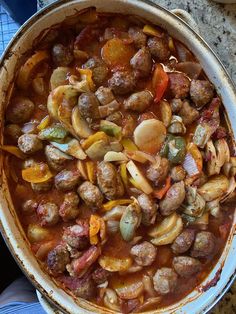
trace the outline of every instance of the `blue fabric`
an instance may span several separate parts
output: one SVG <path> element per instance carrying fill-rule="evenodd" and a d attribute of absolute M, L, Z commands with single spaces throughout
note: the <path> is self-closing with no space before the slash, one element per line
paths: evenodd
<path fill-rule="evenodd" d="M 0 313 L 3 314 L 46 314 L 46 313 L 41 306 L 39 302 L 32 303 L 20 302 L 13 302 L 11 303 L 6 305 L 0 308 Z"/>

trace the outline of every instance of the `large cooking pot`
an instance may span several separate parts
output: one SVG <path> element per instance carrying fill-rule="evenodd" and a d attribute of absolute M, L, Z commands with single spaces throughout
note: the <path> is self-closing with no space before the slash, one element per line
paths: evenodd
<path fill-rule="evenodd" d="M 197 56 L 209 78 L 215 86 L 219 95 L 221 96 L 231 123 L 234 134 L 236 135 L 236 89 L 221 63 L 214 53 L 199 35 L 192 30 L 189 26 L 169 11 L 148 1 L 124 0 L 61 0 L 49 6 L 35 15 L 22 26 L 9 45 L 1 59 L 0 82 L 0 108 L 1 126 L 4 124 L 4 113 L 9 93 L 8 93 L 21 58 L 32 46 L 33 41 L 44 30 L 55 24 L 59 23 L 69 16 L 80 10 L 94 5 L 98 11 L 107 12 L 130 13 L 141 16 L 163 27 L 174 37 L 181 41 Z M 63 311 L 69 313 L 113 313 L 113 311 L 99 307 L 85 300 L 79 298 L 75 299 L 57 286 L 47 273 L 45 273 L 31 251 L 26 237 L 15 212 L 11 199 L 3 167 L 3 157 L 0 156 L 0 210 L 1 230 L 11 252 L 22 269 L 38 290 L 51 302 Z M 156 310 L 151 313 L 205 313 L 219 300 L 235 278 L 236 262 L 235 256 L 236 244 L 235 225 L 234 221 L 229 237 L 222 255 L 217 264 L 202 284 L 179 302 L 167 308 Z M 3 137 L 1 128 L 1 139 Z"/>

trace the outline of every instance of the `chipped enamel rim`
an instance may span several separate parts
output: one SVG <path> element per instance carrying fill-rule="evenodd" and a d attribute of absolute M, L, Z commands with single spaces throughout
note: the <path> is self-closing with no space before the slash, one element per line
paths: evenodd
<path fill-rule="evenodd" d="M 6 103 L 8 87 L 12 84 L 20 57 L 31 48 L 34 39 L 45 29 L 64 20 L 66 16 L 72 15 L 78 11 L 91 6 L 102 12 L 130 13 L 138 15 L 165 28 L 171 35 L 181 41 L 197 56 L 209 78 L 215 86 L 225 105 L 234 134 L 236 136 L 236 126 L 234 122 L 236 118 L 236 90 L 234 85 L 220 61 L 202 38 L 180 19 L 165 9 L 148 1 L 124 0 L 61 0 L 48 6 L 31 17 L 18 31 L 8 46 L 0 61 L 0 108 L 1 140 L 4 121 L 4 103 Z M 77 314 L 96 313 L 115 313 L 108 309 L 102 308 L 87 301 L 79 298 L 75 298 L 58 287 L 51 277 L 43 270 L 31 251 L 26 237 L 15 212 L 9 192 L 3 166 L 3 157 L 1 153 L 0 158 L 0 228 L 7 244 L 15 259 L 26 275 L 40 292 L 59 309 L 67 313 Z M 225 248 L 219 261 L 207 278 L 199 287 L 179 302 L 163 309 L 151 311 L 144 313 L 181 314 L 186 313 L 196 314 L 205 313 L 221 298 L 235 278 L 236 265 L 235 254 L 236 247 L 235 228 L 235 219 Z M 204 287 L 221 273 L 216 285 L 203 293 Z"/>

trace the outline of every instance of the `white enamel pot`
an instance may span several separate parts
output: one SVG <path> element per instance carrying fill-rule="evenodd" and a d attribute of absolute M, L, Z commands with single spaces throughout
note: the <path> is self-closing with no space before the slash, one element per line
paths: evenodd
<path fill-rule="evenodd" d="M 4 124 L 4 114 L 9 88 L 13 80 L 21 58 L 32 46 L 34 39 L 38 37 L 41 32 L 53 25 L 61 22 L 67 17 L 82 9 L 93 6 L 100 12 L 113 12 L 138 15 L 163 27 L 174 37 L 181 41 L 196 55 L 210 80 L 215 86 L 224 103 L 235 136 L 236 134 L 236 89 L 221 63 L 214 53 L 200 36 L 183 21 L 167 10 L 148 1 L 124 0 L 61 0 L 47 7 L 36 14 L 23 25 L 11 41 L 1 59 L 0 78 L 0 112 L 1 126 Z M 11 252 L 21 268 L 38 290 L 52 303 L 59 309 L 67 313 L 79 314 L 94 313 L 113 313 L 113 311 L 99 307 L 89 302 L 72 296 L 63 291 L 42 268 L 35 258 L 29 247 L 26 237 L 21 227 L 13 206 L 9 192 L 3 166 L 3 158 L 1 154 L 0 159 L 0 211 L 1 231 Z M 235 278 L 236 262 L 235 256 L 236 244 L 235 225 L 234 221 L 229 237 L 222 255 L 218 263 L 201 285 L 181 301 L 169 307 L 153 311 L 148 313 L 172 313 L 181 314 L 186 313 L 196 314 L 205 313 L 221 298 Z M 1 127 L 1 140 L 3 128 Z"/>

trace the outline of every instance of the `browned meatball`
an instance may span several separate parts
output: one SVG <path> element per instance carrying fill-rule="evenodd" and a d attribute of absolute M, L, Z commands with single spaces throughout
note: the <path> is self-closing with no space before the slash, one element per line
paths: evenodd
<path fill-rule="evenodd" d="M 182 107 L 179 112 L 178 114 L 182 119 L 183 122 L 186 126 L 191 124 L 196 120 L 199 118 L 199 112 L 195 108 L 191 107 L 188 101 L 186 100 L 184 101 L 183 102 Z"/>
<path fill-rule="evenodd" d="M 170 102 L 171 109 L 173 113 L 177 113 L 181 110 L 183 103 L 183 101 L 181 99 L 177 98 L 173 98 Z"/>
<path fill-rule="evenodd" d="M 9 106 L 7 107 L 6 116 L 7 121 L 18 124 L 19 123 L 23 123 L 29 120 L 31 117 L 34 111 L 34 104 L 29 98 L 21 96 L 16 96 L 18 97 L 13 98 Z"/>
<path fill-rule="evenodd" d="M 143 242 L 132 247 L 130 253 L 133 257 L 136 263 L 137 264 L 141 266 L 148 266 L 152 264 L 155 260 L 156 259 L 157 251 L 156 247 L 150 243 L 146 241 Z"/>
<path fill-rule="evenodd" d="M 28 199 L 30 200 L 25 201 L 22 206 L 22 212 L 25 214 L 31 214 L 36 211 L 37 207 L 38 207 L 38 203 L 34 200 L 32 199 Z"/>
<path fill-rule="evenodd" d="M 190 95 L 192 100 L 198 109 L 204 106 L 212 100 L 214 95 L 214 87 L 209 81 L 205 80 L 193 80 L 191 81 L 190 90 Z"/>
<path fill-rule="evenodd" d="M 42 149 L 43 147 L 42 141 L 34 134 L 24 134 L 20 136 L 18 140 L 18 146 L 23 153 L 28 154 L 32 154 Z"/>
<path fill-rule="evenodd" d="M 102 86 L 100 86 L 95 93 L 95 94 L 101 105 L 106 105 L 110 103 L 115 99 L 113 94 L 110 88 Z"/>
<path fill-rule="evenodd" d="M 99 110 L 98 109 L 99 103 L 96 97 L 93 93 L 89 92 L 87 92 L 81 94 L 78 101 L 78 105 L 81 115 L 85 118 L 96 119 L 100 118 Z"/>
<path fill-rule="evenodd" d="M 87 300 L 94 298 L 96 295 L 96 287 L 94 282 L 91 277 L 89 277 L 85 278 L 79 279 L 78 285 L 77 285 L 75 290 L 73 289 L 76 296 L 80 297 Z"/>
<path fill-rule="evenodd" d="M 150 37 L 148 40 L 147 44 L 152 56 L 158 60 L 159 61 L 167 61 L 170 55 L 170 51 L 169 49 L 168 42 L 167 38 L 163 37 L 164 38 L 156 37 Z"/>
<path fill-rule="evenodd" d="M 163 216 L 167 216 L 171 214 L 180 207 L 185 198 L 185 188 L 184 183 L 185 182 L 181 181 L 180 182 L 173 184 L 167 192 L 163 200 L 162 199 L 159 205 L 160 205 L 160 211 Z"/>
<path fill-rule="evenodd" d="M 146 45 L 147 37 L 143 32 L 142 29 L 136 26 L 132 27 L 130 27 L 128 31 L 129 36 L 133 41 L 134 45 L 138 48 L 141 48 Z"/>
<path fill-rule="evenodd" d="M 63 203 L 61 205 L 59 211 L 59 215 L 62 217 L 63 221 L 68 221 L 73 220 L 79 216 L 80 211 L 78 207 L 79 201 L 79 197 L 77 193 L 75 192 L 68 192 L 70 193 L 65 194 Z"/>
<path fill-rule="evenodd" d="M 52 274 L 57 275 L 61 274 L 62 273 L 66 270 L 66 266 L 70 261 L 69 254 L 65 247 L 62 245 L 58 245 L 52 250 L 48 253 L 47 260 L 47 265 Z"/>
<path fill-rule="evenodd" d="M 186 176 L 186 172 L 182 166 L 180 165 L 178 165 L 174 167 L 171 170 L 171 178 L 174 182 L 178 182 L 184 180 L 185 176 Z"/>
<path fill-rule="evenodd" d="M 99 267 L 93 272 L 92 277 L 92 278 L 97 285 L 104 283 L 108 278 L 111 274 L 110 272 L 100 267 Z"/>
<path fill-rule="evenodd" d="M 112 163 L 106 162 L 100 162 L 97 168 L 97 178 L 99 187 L 103 194 L 105 194 L 106 198 L 110 199 L 114 199 L 122 197 L 124 193 L 124 187 L 120 176 L 115 167 Z"/>
<path fill-rule="evenodd" d="M 31 183 L 31 187 L 34 192 L 38 193 L 42 193 L 48 191 L 52 188 L 53 182 L 52 180 L 47 180 L 49 181 L 38 183 Z"/>
<path fill-rule="evenodd" d="M 55 44 L 52 49 L 52 57 L 54 64 L 56 64 L 58 66 L 66 66 L 70 64 L 73 60 L 73 55 L 68 47 L 63 46 L 65 45 L 59 44 Z"/>
<path fill-rule="evenodd" d="M 165 267 L 158 269 L 153 278 L 154 288 L 158 294 L 164 295 L 174 291 L 177 285 L 177 275 L 173 269 Z"/>
<path fill-rule="evenodd" d="M 152 58 L 148 48 L 144 47 L 140 48 L 137 53 L 131 58 L 130 63 L 131 67 L 134 69 L 136 77 L 139 78 L 146 77 L 151 73 L 152 67 Z"/>
<path fill-rule="evenodd" d="M 136 82 L 135 77 L 133 73 L 128 71 L 116 71 L 108 81 L 108 84 L 115 94 L 121 95 L 133 92 L 136 86 Z"/>
<path fill-rule="evenodd" d="M 124 107 L 126 110 L 130 110 L 134 111 L 141 112 L 145 111 L 151 104 L 153 100 L 153 96 L 152 95 L 148 90 L 144 90 L 144 91 L 137 92 L 130 95 L 124 102 Z"/>
<path fill-rule="evenodd" d="M 80 177 L 79 173 L 77 171 L 67 170 L 63 170 L 57 174 L 54 179 L 54 183 L 57 190 L 64 191 L 68 191 L 73 189 L 78 185 Z"/>
<path fill-rule="evenodd" d="M 86 205 L 93 209 L 97 209 L 101 208 L 103 201 L 103 196 L 101 192 L 98 187 L 94 185 L 90 182 L 89 181 L 85 181 L 79 186 L 78 191 L 79 194 L 81 198 L 82 198 Z"/>
<path fill-rule="evenodd" d="M 57 224 L 57 223 L 59 220 L 59 214 L 58 207 L 55 203 L 49 202 L 46 203 L 38 205 L 37 212 L 38 217 L 39 215 L 41 225 L 44 226 L 51 226 Z"/>
<path fill-rule="evenodd" d="M 158 206 L 154 201 L 149 195 L 142 193 L 144 194 L 139 195 L 137 199 L 142 211 L 142 224 L 145 224 L 143 225 L 148 226 L 154 223 L 156 219 L 157 214 L 157 210 Z"/>
<path fill-rule="evenodd" d="M 21 136 L 22 132 L 20 127 L 18 126 L 20 125 L 14 124 L 9 124 L 5 126 L 4 133 L 8 138 L 9 136 L 9 139 L 15 143 L 17 143 L 19 137 Z"/>
<path fill-rule="evenodd" d="M 187 97 L 189 93 L 190 85 L 190 81 L 187 76 L 183 73 L 180 73 L 175 72 L 171 73 L 168 73 L 169 79 L 169 89 L 172 96 L 173 97 L 182 99 Z"/>
<path fill-rule="evenodd" d="M 73 248 L 80 250 L 82 250 L 86 248 L 89 244 L 89 238 L 88 240 L 89 232 L 89 226 L 87 222 L 83 220 L 79 220 L 77 224 L 66 228 L 64 231 L 63 236 L 63 241 L 64 241 L 70 246 Z"/>
<path fill-rule="evenodd" d="M 169 161 L 165 158 L 161 158 L 161 162 L 159 163 L 150 165 L 147 170 L 146 173 L 148 179 L 154 182 L 155 185 L 158 185 L 165 180 L 168 174 L 169 170 Z"/>
<path fill-rule="evenodd" d="M 187 256 L 177 256 L 179 257 L 174 257 L 172 264 L 174 269 L 176 272 L 176 273 L 182 277 L 187 277 L 191 276 L 195 274 L 201 270 L 201 264 L 197 259 Z"/>
<path fill-rule="evenodd" d="M 191 251 L 191 256 L 194 257 L 205 257 L 212 254 L 214 252 L 215 246 L 215 237 L 211 232 L 205 231 L 200 231 L 196 236 L 193 247 Z"/>
<path fill-rule="evenodd" d="M 83 64 L 82 68 L 91 69 L 93 74 L 92 75 L 93 80 L 96 85 L 99 86 L 103 83 L 107 76 L 109 71 L 106 65 L 101 59 L 97 57 L 92 57 L 94 58 L 90 58 L 85 64 Z"/>
<path fill-rule="evenodd" d="M 186 229 L 176 238 L 171 247 L 173 252 L 176 254 L 181 254 L 187 252 L 190 248 L 193 243 L 195 237 L 195 233 L 193 229 Z"/>
<path fill-rule="evenodd" d="M 60 171 L 64 168 L 66 161 L 73 159 L 68 155 L 56 148 L 51 145 L 46 145 L 45 149 L 45 153 L 47 161 L 49 165 L 53 170 Z"/>

